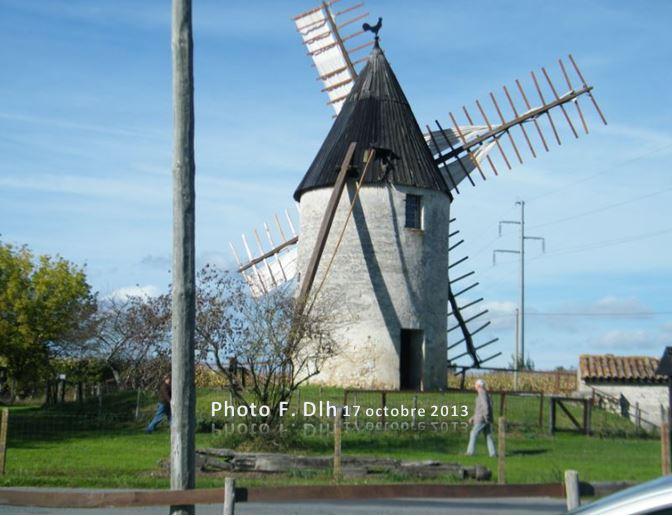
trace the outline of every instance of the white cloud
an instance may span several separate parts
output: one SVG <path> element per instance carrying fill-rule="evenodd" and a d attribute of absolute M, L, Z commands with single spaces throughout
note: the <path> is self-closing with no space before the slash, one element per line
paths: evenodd
<path fill-rule="evenodd" d="M 642 313 L 650 311 L 650 308 L 643 303 L 638 299 L 634 297 L 626 297 L 606 296 L 586 306 L 584 311 L 591 313 L 593 312 L 603 314 L 632 314 L 633 317 L 642 317 Z"/>
<path fill-rule="evenodd" d="M 628 297 L 624 297 L 609 295 L 593 301 L 586 302 L 582 301 L 570 301 L 560 304 L 558 308 L 548 311 L 584 315 L 588 315 L 592 314 L 603 315 L 615 315 L 622 316 L 619 318 L 636 319 L 649 318 L 652 309 L 636 297 L 632 296 Z"/>
<path fill-rule="evenodd" d="M 632 352 L 637 348 L 645 347 L 646 348 L 651 347 L 655 342 L 655 338 L 647 330 L 609 330 L 601 335 L 596 339 L 595 344 L 601 348 L 614 351 L 625 350 Z"/>
<path fill-rule="evenodd" d="M 115 300 L 122 301 L 134 297 L 153 297 L 160 294 L 160 289 L 154 285 L 143 285 L 145 286 L 136 285 L 134 286 L 129 286 L 120 288 L 115 290 L 107 297 Z"/>
<path fill-rule="evenodd" d="M 518 307 L 518 303 L 511 301 L 487 300 L 477 306 L 479 310 L 488 309 L 489 311 L 485 317 L 491 321 L 491 330 L 495 331 L 499 330 L 512 329 L 515 325 L 515 311 Z"/>

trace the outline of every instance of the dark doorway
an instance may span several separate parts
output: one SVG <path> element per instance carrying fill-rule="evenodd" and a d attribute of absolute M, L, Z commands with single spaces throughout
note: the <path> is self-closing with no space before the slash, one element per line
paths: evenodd
<path fill-rule="evenodd" d="M 423 340 L 423 330 L 401 329 L 400 362 L 400 389 L 405 390 L 416 390 L 421 389 L 422 385 Z"/>

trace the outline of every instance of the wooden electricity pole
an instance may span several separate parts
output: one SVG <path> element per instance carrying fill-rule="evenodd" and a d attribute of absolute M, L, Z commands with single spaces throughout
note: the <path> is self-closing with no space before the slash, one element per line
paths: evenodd
<path fill-rule="evenodd" d="M 195 291 L 195 191 L 193 49 L 191 0 L 173 0 L 172 7 L 173 110 L 174 119 L 173 146 L 173 248 L 172 271 L 172 353 L 171 490 L 193 489 L 195 485 L 195 406 L 194 361 Z M 196 508 L 192 505 L 171 505 L 171 514 L 194 514 Z"/>

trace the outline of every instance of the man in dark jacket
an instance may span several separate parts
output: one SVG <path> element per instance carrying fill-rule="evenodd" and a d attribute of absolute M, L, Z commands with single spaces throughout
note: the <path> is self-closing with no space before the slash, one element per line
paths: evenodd
<path fill-rule="evenodd" d="M 146 433 L 152 433 L 165 416 L 170 423 L 171 411 L 170 407 L 171 397 L 171 379 L 170 375 L 166 375 L 161 384 L 158 391 L 159 402 L 157 406 L 156 413 L 146 429 Z"/>
<path fill-rule="evenodd" d="M 492 436 L 492 428 L 493 416 L 492 403 L 483 380 L 479 379 L 475 383 L 475 388 L 477 395 L 474 414 L 469 421 L 473 425 L 466 454 L 472 456 L 475 452 L 476 439 L 482 431 L 485 436 L 489 454 L 492 458 L 496 456 L 496 451 L 494 442 Z"/>

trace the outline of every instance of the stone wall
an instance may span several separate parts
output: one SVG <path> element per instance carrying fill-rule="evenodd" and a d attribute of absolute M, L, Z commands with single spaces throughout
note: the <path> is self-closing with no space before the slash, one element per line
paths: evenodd
<path fill-rule="evenodd" d="M 355 388 L 398 389 L 400 385 L 399 358 L 401 329 L 421 329 L 424 333 L 423 359 L 423 388 L 427 390 L 444 388 L 446 380 L 447 348 L 446 324 L 447 320 L 449 201 L 446 195 L 435 191 L 386 184 L 378 186 L 363 186 L 318 302 L 337 302 L 335 314 L 338 324 L 335 336 L 340 348 L 339 356 L 328 362 L 313 382 Z M 304 272 L 307 266 L 332 189 L 325 188 L 305 192 L 300 199 L 301 227 L 298 252 L 298 270 Z M 340 201 L 315 280 L 313 292 L 319 287 L 345 221 L 355 190 L 355 180 L 350 180 Z M 424 230 L 405 228 L 405 199 L 407 193 L 422 195 Z"/>

